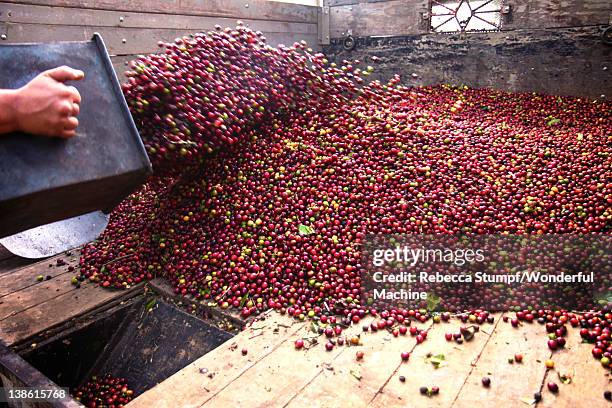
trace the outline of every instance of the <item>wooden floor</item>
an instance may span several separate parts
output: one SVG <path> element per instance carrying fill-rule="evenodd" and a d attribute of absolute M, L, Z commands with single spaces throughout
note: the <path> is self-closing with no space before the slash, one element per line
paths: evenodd
<path fill-rule="evenodd" d="M 544 328 L 537 323 L 526 324 L 514 329 L 497 315 L 495 324 L 485 324 L 472 341 L 459 345 L 445 341 L 444 332 L 457 332 L 461 322 L 419 325 L 429 329 L 428 339 L 418 347 L 413 336 L 393 338 L 386 332 L 362 334 L 362 345 L 353 347 L 337 347 L 330 353 L 320 344 L 307 350 L 295 351 L 294 344 L 295 339 L 315 336 L 308 323 L 300 323 L 275 313 L 251 327 L 128 404 L 129 408 L 168 407 L 416 407 L 587 407 L 611 407 L 603 397 L 604 390 L 612 389 L 607 372 L 590 356 L 591 345 L 581 343 L 577 330 L 571 328 L 566 349 L 552 354 L 547 347 Z M 429 397 L 420 395 L 419 387 L 434 385 L 440 386 L 440 395 Z M 430 355 L 444 354 L 445 362 L 437 370 L 426 357 Z M 557 396 L 549 392 L 545 384 L 550 381 L 557 382 L 561 388 Z M 516 353 L 524 354 L 524 361 L 520 364 L 507 362 Z M 400 361 L 401 351 L 412 351 L 410 361 L 406 363 Z M 547 371 L 543 362 L 551 357 L 555 362 L 555 369 Z M 542 389 L 543 399 L 538 405 L 533 402 L 533 394 Z M 487 389 L 480 384 L 483 376 L 491 377 L 492 385 Z M 363 361 L 357 362 L 354 355 L 358 349 L 366 352 Z M 572 376 L 571 384 L 562 384 L 558 374 Z M 360 333 L 362 324 L 346 332 Z M 249 350 L 246 356 L 241 355 L 242 348 Z M 406 383 L 399 382 L 399 376 L 405 376 Z"/>
<path fill-rule="evenodd" d="M 55 329 L 69 325 L 72 320 L 113 302 L 130 296 L 131 292 L 106 290 L 92 283 L 83 282 L 79 289 L 71 284 L 71 279 L 78 274 L 76 270 L 70 270 L 78 264 L 79 255 L 78 251 L 36 262 L 22 258 L 10 256 L 4 248 L 0 247 L 0 341 L 7 345 L 15 348 L 25 343 L 34 343 L 38 337 L 45 337 Z M 42 282 L 37 280 L 37 276 L 43 276 Z M 134 286 L 133 291 L 141 289 Z"/>
<path fill-rule="evenodd" d="M 461 322 L 433 324 L 429 322 L 418 327 L 429 328 L 428 339 L 417 347 L 415 338 L 409 336 L 394 338 L 385 332 L 361 334 L 360 346 L 338 347 L 329 352 L 320 344 L 298 352 L 293 346 L 297 338 L 318 338 L 322 344 L 325 340 L 311 331 L 310 323 L 297 321 L 271 312 L 263 320 L 256 321 L 236 336 L 132 401 L 129 408 L 200 407 L 445 407 L 612 407 L 603 397 L 603 391 L 612 388 L 607 372 L 591 356 L 591 344 L 581 344 L 577 329 L 570 329 L 566 349 L 552 354 L 547 348 L 544 328 L 536 323 L 513 328 L 496 314 L 495 324 L 484 324 L 472 341 L 459 345 L 445 341 L 444 332 L 457 332 Z M 78 262 L 78 253 L 60 256 L 36 263 L 8 256 L 0 251 L 0 340 L 11 347 L 21 347 L 95 309 L 129 295 L 126 291 L 108 291 L 85 281 L 78 290 L 69 282 L 76 273 L 68 268 Z M 428 397 L 419 394 L 420 386 L 440 386 L 439 395 Z M 445 359 L 439 368 L 435 368 L 426 356 L 443 354 Z M 560 385 L 559 395 L 551 394 L 544 385 L 551 380 Z M 344 331 L 347 335 L 360 334 L 365 321 Z M 516 353 L 524 354 L 524 363 L 509 364 L 508 359 Z M 555 369 L 547 371 L 543 361 L 549 358 L 555 360 Z M 572 383 L 563 385 L 558 374 L 572 375 Z M 411 351 L 410 362 L 400 362 L 401 351 Z M 491 388 L 483 388 L 480 381 L 485 375 L 491 378 Z M 533 393 L 542 390 L 543 400 L 537 404 L 533 403 Z M 364 361 L 355 361 L 356 350 L 365 351 Z M 57 259 L 63 259 L 67 265 L 57 266 Z M 39 274 L 46 278 L 41 283 L 35 279 Z M 244 347 L 249 351 L 245 357 L 241 352 Z M 399 382 L 399 376 L 405 376 L 406 382 Z"/>

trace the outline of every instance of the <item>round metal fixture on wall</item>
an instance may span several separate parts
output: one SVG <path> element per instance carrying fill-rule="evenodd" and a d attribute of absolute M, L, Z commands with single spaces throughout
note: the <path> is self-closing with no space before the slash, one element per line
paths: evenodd
<path fill-rule="evenodd" d="M 602 40 L 604 44 L 608 45 L 612 45 L 612 26 L 609 26 L 603 31 L 602 36 Z"/>
<path fill-rule="evenodd" d="M 356 46 L 356 42 L 354 38 L 353 37 L 349 35 L 343 39 L 343 43 L 342 43 L 344 50 L 348 51 L 352 51 L 355 47 Z"/>

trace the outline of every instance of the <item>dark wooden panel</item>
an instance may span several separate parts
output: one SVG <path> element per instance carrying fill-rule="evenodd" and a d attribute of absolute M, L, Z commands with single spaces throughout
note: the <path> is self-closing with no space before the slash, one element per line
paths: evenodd
<path fill-rule="evenodd" d="M 17 268 L 25 266 L 34 262 L 34 260 L 26 258 L 15 256 L 11 254 L 11 256 L 5 259 L 0 259 L 0 278 L 4 274 L 9 272 Z"/>
<path fill-rule="evenodd" d="M 389 38 L 370 39 L 359 43 L 355 51 L 345 52 L 337 39 L 331 47 L 325 47 L 326 54 L 331 61 L 339 62 L 345 59 L 358 59 L 368 63 L 374 55 L 380 60 L 374 64 L 375 70 L 369 78 L 386 82 L 396 75 L 400 75 L 403 84 L 414 86 L 444 84 L 464 85 L 477 88 L 491 88 L 514 92 L 539 92 L 555 95 L 569 95 L 599 99 L 612 99 L 612 76 L 609 69 L 612 52 L 612 48 L 602 44 L 600 40 L 601 31 L 596 27 L 585 28 L 516 30 L 509 32 L 473 33 L 466 35 L 446 35 L 434 34 Z"/>
<path fill-rule="evenodd" d="M 117 75 L 120 82 L 124 82 L 126 78 L 124 74 L 129 68 L 128 65 L 129 62 L 137 57 L 137 55 L 124 55 L 120 56 L 112 56 L 111 59 L 115 72 Z"/>
<path fill-rule="evenodd" d="M 36 24 L 109 27 L 170 29 L 199 31 L 212 29 L 217 24 L 224 26 L 232 27 L 236 26 L 236 19 L 215 17 L 208 17 L 185 15 L 111 11 L 62 7 L 35 6 L 0 2 L 0 22 Z M 316 34 L 317 30 L 316 24 L 258 20 L 242 20 L 249 28 L 267 33 L 291 33 Z"/>
<path fill-rule="evenodd" d="M 10 258 L 12 258 L 14 255 L 4 247 L 0 244 L 0 261 L 3 260 Z"/>
<path fill-rule="evenodd" d="M 126 55 L 152 53 L 158 50 L 157 41 L 170 41 L 193 32 L 188 30 L 127 28 L 88 26 L 73 26 L 36 24 L 0 23 L 0 33 L 5 33 L 7 37 L 6 43 L 42 42 L 63 41 L 80 41 L 90 39 L 95 31 L 101 34 L 111 55 Z M 296 41 L 305 40 L 315 48 L 317 44 L 317 32 L 311 34 L 275 33 L 267 33 L 268 43 L 275 46 L 279 43 L 290 44 Z"/>
<path fill-rule="evenodd" d="M 203 16 L 283 21 L 317 23 L 317 7 L 292 4 L 286 4 L 261 0 L 129 0 L 125 1 L 107 0 L 27 0 L 25 1 L 8 1 L 11 3 L 52 6 L 59 6 L 119 11 L 140 11 L 150 13 L 182 14 Z"/>
<path fill-rule="evenodd" d="M 594 0 L 574 1 L 566 0 L 562 1 L 556 0 L 516 0 L 512 2 L 512 12 L 510 17 L 511 21 L 505 25 L 504 29 L 538 28 L 573 27 L 599 25 L 608 25 L 612 12 L 612 2 L 609 0 Z"/>
<path fill-rule="evenodd" d="M 422 19 L 421 14 L 428 10 L 428 0 L 393 0 L 384 2 L 368 3 L 331 7 L 330 18 L 330 33 L 332 38 L 338 38 L 348 35 L 349 31 L 355 36 L 386 36 L 416 34 L 426 31 L 428 23 Z"/>

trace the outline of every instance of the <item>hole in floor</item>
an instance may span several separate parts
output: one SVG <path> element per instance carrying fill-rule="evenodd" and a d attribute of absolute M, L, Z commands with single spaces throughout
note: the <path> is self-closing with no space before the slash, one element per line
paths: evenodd
<path fill-rule="evenodd" d="M 47 340 L 35 348 L 25 350 L 20 353 L 23 358 L 47 377 L 61 387 L 68 387 L 72 390 L 86 382 L 91 376 L 108 374 L 125 379 L 138 396 L 234 336 L 186 312 L 156 296 L 139 296 L 105 312 L 101 312 L 92 322 Z"/>

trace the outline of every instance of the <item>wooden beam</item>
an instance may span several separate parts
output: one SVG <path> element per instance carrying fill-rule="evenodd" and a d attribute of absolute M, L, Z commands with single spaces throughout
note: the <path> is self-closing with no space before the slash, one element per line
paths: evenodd
<path fill-rule="evenodd" d="M 144 13 L 155 13 L 220 17 L 239 19 L 253 19 L 277 21 L 312 23 L 316 24 L 318 7 L 274 2 L 263 0 L 129 0 L 125 1 L 107 0 L 10 0 L 6 3 L 33 5 L 70 7 L 75 8 L 129 12 L 138 11 Z"/>
<path fill-rule="evenodd" d="M 194 16 L 190 15 L 164 14 L 136 12 L 123 12 L 77 8 L 37 6 L 0 2 L 0 22 L 12 23 L 56 25 L 109 27 L 122 28 L 141 28 L 168 29 L 194 31 L 212 30 L 216 24 L 226 27 L 235 27 L 236 19 L 229 18 Z M 317 23 L 301 23 L 278 21 L 252 20 L 243 20 L 244 24 L 254 30 L 270 33 L 317 34 Z"/>
<path fill-rule="evenodd" d="M 8 37 L 3 43 L 51 42 L 56 41 L 85 41 L 91 39 L 93 33 L 97 32 L 101 34 L 111 55 L 128 55 L 153 53 L 159 50 L 157 41 L 173 41 L 175 38 L 190 34 L 190 31 L 171 29 L 119 28 L 113 27 L 83 26 L 7 23 L 0 23 L 0 33 L 4 33 Z M 317 48 L 317 35 L 316 31 L 312 34 L 270 33 L 266 36 L 270 45 L 275 46 L 281 43 L 288 45 L 294 42 L 304 40 L 308 42 L 313 48 Z"/>

